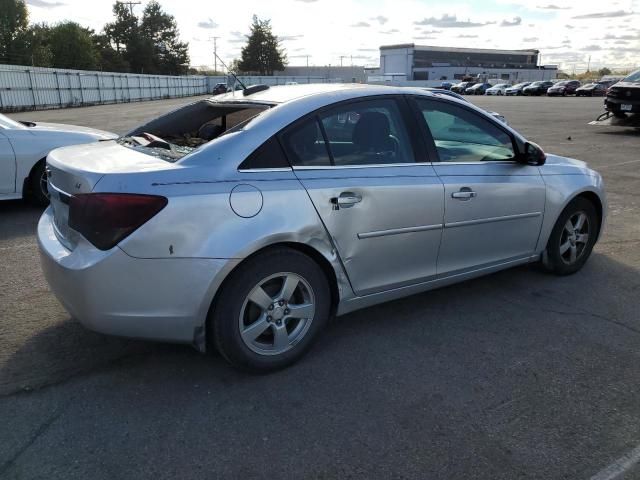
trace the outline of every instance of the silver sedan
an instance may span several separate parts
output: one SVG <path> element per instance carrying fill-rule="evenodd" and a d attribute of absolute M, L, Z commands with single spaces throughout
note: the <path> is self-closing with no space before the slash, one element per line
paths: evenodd
<path fill-rule="evenodd" d="M 118 140 L 58 149 L 49 154 L 47 167 L 51 204 L 39 222 L 38 235 L 44 273 L 56 296 L 73 316 L 90 329 L 109 334 L 193 344 L 200 351 L 215 347 L 231 364 L 259 372 L 288 366 L 307 351 L 332 316 L 527 263 L 540 262 L 550 271 L 561 276 L 577 272 L 586 262 L 605 222 L 606 199 L 601 176 L 580 161 L 549 155 L 508 126 L 470 104 L 417 89 L 352 85 L 294 85 L 278 87 L 257 86 L 194 103 L 150 122 Z"/>

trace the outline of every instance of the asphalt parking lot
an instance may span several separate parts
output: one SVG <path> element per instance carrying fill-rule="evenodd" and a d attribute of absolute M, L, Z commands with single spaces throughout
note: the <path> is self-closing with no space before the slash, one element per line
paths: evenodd
<path fill-rule="evenodd" d="M 232 370 L 219 356 L 198 354 L 192 348 L 105 337 L 88 331 L 70 318 L 49 291 L 40 271 L 34 231 L 40 211 L 21 202 L 0 203 L 0 478 L 180 478 L 589 479 L 640 444 L 640 204 L 640 131 L 585 125 L 602 111 L 602 98 L 531 98 L 475 97 L 474 103 L 505 115 L 510 124 L 548 151 L 585 160 L 604 175 L 609 198 L 607 230 L 584 269 L 574 276 L 558 278 L 531 267 L 523 267 L 360 311 L 337 319 L 307 357 L 291 368 L 271 375 L 251 376 Z M 16 114 L 14 118 L 82 124 L 120 133 L 189 99 Z M 623 478 L 640 478 L 637 466 Z"/>

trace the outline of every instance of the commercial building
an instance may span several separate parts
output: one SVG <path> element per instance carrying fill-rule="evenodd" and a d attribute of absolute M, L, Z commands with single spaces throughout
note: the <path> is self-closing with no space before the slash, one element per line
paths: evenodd
<path fill-rule="evenodd" d="M 375 80 L 404 81 L 461 80 L 466 77 L 479 77 L 490 80 L 495 79 L 511 82 L 545 80 L 555 78 L 557 73 L 557 65 L 539 66 L 539 50 L 504 50 L 424 46 L 412 44 L 380 46 L 380 67 Z"/>

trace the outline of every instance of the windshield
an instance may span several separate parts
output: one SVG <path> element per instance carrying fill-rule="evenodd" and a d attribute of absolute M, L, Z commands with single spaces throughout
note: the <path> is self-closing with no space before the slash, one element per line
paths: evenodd
<path fill-rule="evenodd" d="M 526 86 L 530 84 L 526 82 L 524 83 L 520 83 L 515 85 L 513 88 L 521 88 Z"/>
<path fill-rule="evenodd" d="M 0 114 L 0 128 L 13 129 L 18 128 L 23 129 L 21 128 L 26 128 L 25 126 L 9 118 L 4 115 Z"/>
<path fill-rule="evenodd" d="M 640 83 L 640 70 L 637 70 L 626 77 L 623 81 L 627 82 Z"/>
<path fill-rule="evenodd" d="M 570 82 L 564 81 L 560 82 L 559 82 L 554 85 L 556 86 L 564 86 L 568 84 Z"/>

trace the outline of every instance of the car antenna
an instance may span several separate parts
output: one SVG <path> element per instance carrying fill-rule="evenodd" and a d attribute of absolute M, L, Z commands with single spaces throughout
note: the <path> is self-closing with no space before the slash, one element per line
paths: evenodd
<path fill-rule="evenodd" d="M 229 69 L 223 61 L 217 54 L 218 53 L 214 52 L 215 57 L 219 60 L 222 65 L 234 78 L 242 87 L 243 91 L 247 89 L 247 88 L 243 83 L 236 75 L 234 72 Z"/>

